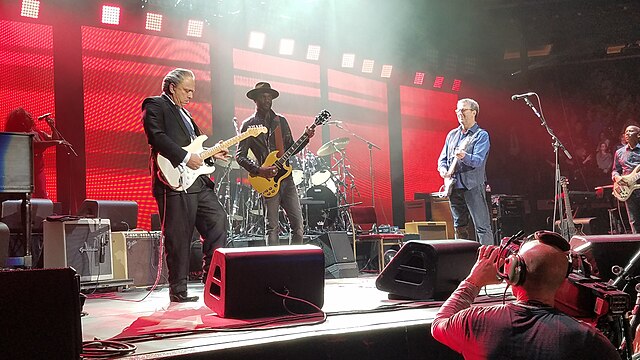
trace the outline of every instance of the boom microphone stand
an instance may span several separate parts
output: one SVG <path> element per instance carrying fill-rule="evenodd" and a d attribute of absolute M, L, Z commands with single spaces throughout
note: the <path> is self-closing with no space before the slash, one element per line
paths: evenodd
<path fill-rule="evenodd" d="M 547 124 L 546 120 L 542 114 L 542 110 L 539 112 L 531 102 L 528 96 L 535 95 L 538 100 L 538 104 L 540 105 L 540 99 L 537 93 L 531 92 L 520 95 L 513 95 L 511 100 L 523 99 L 527 105 L 531 108 L 534 113 L 541 121 L 541 125 L 545 127 L 546 130 L 551 137 L 555 158 L 555 174 L 554 197 L 554 208 L 553 225 L 555 228 L 556 218 L 560 220 L 564 219 L 562 204 L 557 201 L 562 191 L 561 188 L 561 175 L 559 163 L 559 149 L 562 149 L 568 159 L 572 159 L 572 157 L 565 147 Z M 568 197 L 568 194 L 564 195 Z"/>

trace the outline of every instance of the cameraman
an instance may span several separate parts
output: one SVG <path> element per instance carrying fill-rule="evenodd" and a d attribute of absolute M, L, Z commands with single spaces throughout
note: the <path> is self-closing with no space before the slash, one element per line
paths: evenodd
<path fill-rule="evenodd" d="M 540 231 L 535 233 L 535 240 L 525 242 L 516 254 L 509 257 L 502 276 L 498 276 L 497 263 L 502 267 L 503 260 L 499 260 L 500 247 L 481 245 L 478 258 L 470 273 L 438 311 L 431 329 L 432 337 L 463 355 L 465 359 L 538 359 L 542 360 L 591 359 L 598 360 L 621 359 L 614 347 L 598 330 L 571 317 L 553 308 L 555 294 L 568 274 L 567 242 L 555 232 Z M 484 285 L 501 283 L 503 277 L 511 286 L 517 301 L 511 303 L 482 307 L 470 307 Z M 520 265 L 516 271 L 507 272 L 508 265 Z"/>

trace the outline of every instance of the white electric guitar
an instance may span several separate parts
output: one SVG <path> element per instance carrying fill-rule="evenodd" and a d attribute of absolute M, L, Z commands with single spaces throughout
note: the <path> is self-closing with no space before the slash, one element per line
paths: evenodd
<path fill-rule="evenodd" d="M 621 177 L 625 184 L 618 182 L 613 183 L 613 194 L 617 199 L 621 201 L 625 201 L 629 199 L 634 190 L 640 188 L 640 184 L 637 184 L 637 182 L 640 177 L 640 164 L 634 168 L 634 170 L 630 173 Z"/>
<path fill-rule="evenodd" d="M 216 167 L 204 164 L 195 171 L 181 164 L 174 168 L 171 162 L 162 155 L 158 154 L 157 159 L 158 170 L 159 174 L 166 184 L 175 190 L 183 191 L 189 189 L 200 175 L 213 173 Z M 207 137 L 206 135 L 200 135 L 187 146 L 182 148 L 190 153 L 196 153 L 204 160 L 249 137 L 255 137 L 262 133 L 267 133 L 267 128 L 263 126 L 252 126 L 242 133 L 234 137 L 217 144 L 210 148 L 204 149 L 203 144 Z"/>

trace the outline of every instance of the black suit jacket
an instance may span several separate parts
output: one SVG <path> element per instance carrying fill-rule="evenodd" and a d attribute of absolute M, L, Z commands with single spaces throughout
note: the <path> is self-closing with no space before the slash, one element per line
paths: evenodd
<path fill-rule="evenodd" d="M 164 183 L 158 174 L 157 167 L 155 162 L 158 152 L 166 158 L 175 166 L 178 166 L 184 159 L 187 153 L 182 147 L 189 145 L 192 141 L 188 130 L 179 112 L 179 108 L 164 94 L 161 96 L 150 97 L 144 100 L 142 105 L 143 115 L 143 125 L 151 150 L 151 161 L 150 167 L 152 172 L 153 184 L 153 195 L 157 197 L 162 195 L 166 190 L 168 194 L 177 192 L 173 190 Z M 213 189 L 214 185 L 208 176 L 201 175 L 198 179 L 186 192 L 192 193 L 201 191 L 208 187 Z M 191 120 L 196 136 L 200 136 L 200 131 L 196 124 Z"/>

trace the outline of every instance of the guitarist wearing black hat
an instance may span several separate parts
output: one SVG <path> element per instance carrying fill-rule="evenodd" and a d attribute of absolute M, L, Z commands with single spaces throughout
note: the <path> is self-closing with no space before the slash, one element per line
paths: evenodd
<path fill-rule="evenodd" d="M 272 109 L 272 101 L 279 96 L 279 92 L 272 88 L 270 84 L 265 82 L 259 82 L 245 95 L 256 103 L 256 112 L 249 118 L 243 121 L 240 131 L 244 131 L 251 126 L 265 126 L 269 132 L 253 138 L 247 138 L 239 143 L 236 158 L 238 164 L 248 171 L 251 176 L 271 179 L 279 175 L 279 169 L 275 166 L 265 166 L 265 161 L 271 152 L 278 151 L 278 158 L 295 143 L 287 120 L 281 115 L 275 113 Z M 266 246 L 279 245 L 279 209 L 281 205 L 290 221 L 291 233 L 290 244 L 303 244 L 304 225 L 301 205 L 295 185 L 291 175 L 279 180 L 278 192 L 267 194 L 263 193 L 265 216 Z M 310 138 L 315 134 L 315 129 L 307 127 L 305 131 L 306 137 Z M 247 157 L 250 149 L 256 158 L 256 162 Z M 307 139 L 300 148 L 301 149 L 308 143 Z"/>
<path fill-rule="evenodd" d="M 494 243 L 486 197 L 485 187 L 486 179 L 485 167 L 490 145 L 488 133 L 477 124 L 476 117 L 479 112 L 479 105 L 474 99 L 460 99 L 455 110 L 460 126 L 452 130 L 448 134 L 438 162 L 438 170 L 445 182 L 443 194 L 449 197 L 454 226 L 457 239 L 477 239 L 482 245 L 490 245 Z M 468 233 L 469 216 L 473 222 L 477 235 Z"/>

